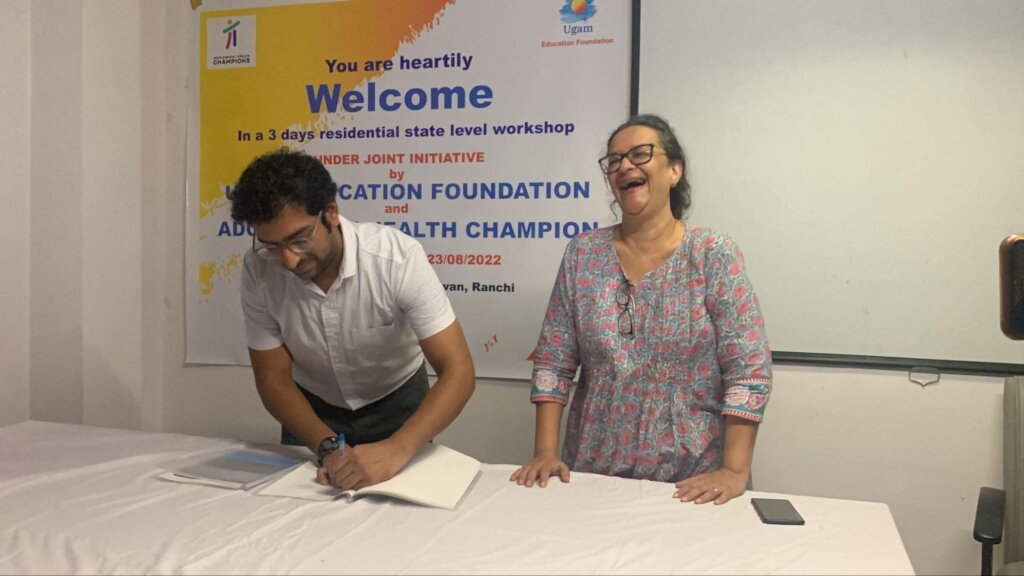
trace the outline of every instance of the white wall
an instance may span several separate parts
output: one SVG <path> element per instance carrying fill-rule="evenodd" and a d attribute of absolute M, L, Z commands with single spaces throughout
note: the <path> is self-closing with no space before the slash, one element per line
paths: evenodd
<path fill-rule="evenodd" d="M 141 76 L 144 65 L 141 50 L 153 41 L 147 20 L 141 17 L 141 4 L 135 0 L 95 0 L 84 5 L 82 23 L 82 149 L 82 204 L 81 211 L 82 243 L 83 409 L 83 423 L 128 428 L 142 427 L 141 317 L 142 245 L 148 233 L 143 224 L 160 217 L 157 211 L 142 211 L 142 103 Z"/>
<path fill-rule="evenodd" d="M 754 465 L 754 480 L 756 489 L 888 503 L 917 573 L 971 574 L 980 570 L 980 545 L 971 538 L 979 486 L 1002 487 L 1002 379 L 943 375 L 939 382 L 923 388 L 909 380 L 906 372 L 825 369 L 787 366 L 775 368 L 775 386 L 764 424 L 760 428 Z"/>
<path fill-rule="evenodd" d="M 27 305 L 30 316 L 29 358 L 30 364 L 29 410 L 32 418 L 77 423 L 82 421 L 83 342 L 82 337 L 82 270 L 88 264 L 82 257 L 82 74 L 82 2 L 31 2 L 31 134 L 26 146 L 30 151 L 30 207 L 26 219 L 31 222 L 30 295 Z"/>
<path fill-rule="evenodd" d="M 7 3 L 1 31 L 0 98 L 7 139 L 3 139 L 5 212 L 0 212 L 4 244 L 0 300 L 6 315 L 0 333 L 3 348 L 0 423 L 30 418 L 275 442 L 279 426 L 263 411 L 246 367 L 184 367 L 184 173 L 191 14 L 187 2 L 87 1 Z M 776 390 L 760 435 L 754 466 L 757 489 L 886 502 L 890 506 L 918 573 L 974 573 L 980 553 L 971 536 L 974 503 L 979 485 L 1000 486 L 1001 380 L 949 375 L 924 390 L 897 372 L 777 366 Z M 533 413 L 525 383 L 482 380 L 465 413 L 438 440 L 488 462 L 523 463 L 532 453 Z"/>
<path fill-rule="evenodd" d="M 0 172 L 3 178 L 0 194 L 4 208 L 0 213 L 0 271 L 0 309 L 4 312 L 0 325 L 0 399 L 0 426 L 26 420 L 29 412 L 29 313 L 27 305 L 29 300 L 30 228 L 27 216 L 29 212 L 29 153 L 30 131 L 29 118 L 31 91 L 31 1 L 17 0 L 4 4 L 4 16 L 0 20 L 0 125 L 5 133 L 0 138 Z"/>

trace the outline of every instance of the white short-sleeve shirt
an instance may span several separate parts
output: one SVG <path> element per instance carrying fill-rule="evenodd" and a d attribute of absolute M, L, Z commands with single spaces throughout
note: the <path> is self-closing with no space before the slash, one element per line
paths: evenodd
<path fill-rule="evenodd" d="M 326 294 L 313 282 L 298 277 L 278 263 L 249 253 L 245 256 L 241 292 L 248 346 L 255 350 L 269 350 L 285 344 L 293 359 L 292 373 L 295 382 L 330 404 L 354 410 L 381 399 L 409 379 L 425 360 L 418 341 L 438 333 L 456 320 L 453 308 L 420 243 L 394 228 L 374 223 L 355 223 L 340 217 L 344 246 L 340 273 Z"/>

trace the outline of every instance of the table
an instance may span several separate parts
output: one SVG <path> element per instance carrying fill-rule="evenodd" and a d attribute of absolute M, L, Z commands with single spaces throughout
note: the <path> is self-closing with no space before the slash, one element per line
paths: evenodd
<path fill-rule="evenodd" d="M 185 460 L 232 449 L 257 447 L 234 440 L 29 421 L 0 428 L 0 573 L 63 574 L 331 574 L 346 573 L 375 574 L 612 574 L 722 573 L 735 574 L 913 574 L 913 570 L 888 507 L 884 504 L 752 491 L 722 506 L 683 504 L 671 498 L 672 484 L 576 473 L 568 485 L 554 480 L 547 488 L 523 488 L 507 481 L 515 466 L 486 464 L 454 512 L 378 497 L 319 502 L 262 496 L 249 492 L 161 481 L 155 477 Z M 807 521 L 804 526 L 762 525 L 748 500 L 755 496 L 789 498 Z"/>

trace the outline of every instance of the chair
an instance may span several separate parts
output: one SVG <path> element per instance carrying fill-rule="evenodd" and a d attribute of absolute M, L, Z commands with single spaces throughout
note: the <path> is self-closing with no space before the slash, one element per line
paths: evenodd
<path fill-rule="evenodd" d="M 1024 376 L 1006 378 L 1004 385 L 1004 490 L 987 487 L 980 488 L 974 528 L 974 538 L 982 544 L 981 576 L 991 576 L 993 547 L 1003 542 L 1004 563 L 997 574 L 1001 576 L 1024 576 L 1024 528 L 1021 524 L 1024 519 Z"/>

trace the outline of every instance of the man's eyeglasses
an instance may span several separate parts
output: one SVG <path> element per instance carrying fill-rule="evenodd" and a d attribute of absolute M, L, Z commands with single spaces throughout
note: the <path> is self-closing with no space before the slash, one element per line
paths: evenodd
<path fill-rule="evenodd" d="M 294 239 L 279 243 L 263 242 L 257 241 L 255 235 L 253 237 L 253 243 L 252 250 L 258 255 L 264 258 L 272 260 L 276 260 L 280 259 L 285 248 L 295 254 L 300 255 L 310 252 L 314 248 L 313 240 L 318 229 L 322 214 L 321 210 L 317 216 L 316 222 L 312 231 L 307 237 Z"/>
<path fill-rule="evenodd" d="M 599 159 L 598 162 L 601 169 L 605 174 L 612 174 L 620 168 L 623 158 L 627 158 L 633 166 L 639 166 L 650 162 L 653 157 L 655 144 L 652 143 L 648 144 L 640 144 L 628 150 L 625 154 L 611 153 Z"/>
<path fill-rule="evenodd" d="M 632 336 L 634 332 L 632 308 L 633 300 L 631 293 L 631 285 L 628 279 L 619 286 L 616 292 L 616 301 L 621 310 L 617 322 L 619 334 Z"/>

